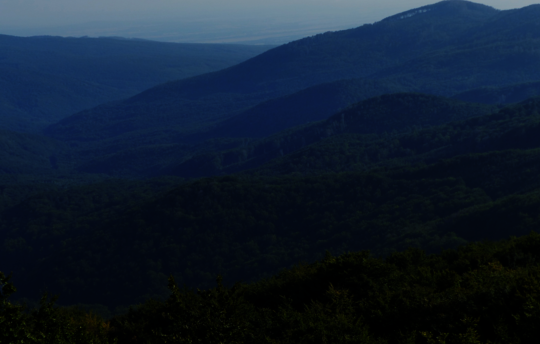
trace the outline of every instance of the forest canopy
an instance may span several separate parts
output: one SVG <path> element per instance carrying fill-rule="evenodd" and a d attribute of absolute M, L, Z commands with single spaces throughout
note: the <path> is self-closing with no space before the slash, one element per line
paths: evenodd
<path fill-rule="evenodd" d="M 418 249 L 396 252 L 384 259 L 372 257 L 367 250 L 333 257 L 330 252 L 321 260 L 311 264 L 299 264 L 276 275 L 250 284 L 237 283 L 230 287 L 224 286 L 219 276 L 214 287 L 205 290 L 180 288 L 172 276 L 168 279 L 169 296 L 165 301 L 150 300 L 110 319 L 104 319 L 75 307 L 57 307 L 45 294 L 37 308 L 24 310 L 23 306 L 11 302 L 10 297 L 16 290 L 9 278 L 0 272 L 0 326 L 10 330 L 0 332 L 0 343 L 190 343 L 195 342 L 216 343 L 451 343 L 529 343 L 539 336 L 540 304 L 540 236 L 534 232 L 526 236 L 495 242 L 476 243 L 430 255 Z"/>

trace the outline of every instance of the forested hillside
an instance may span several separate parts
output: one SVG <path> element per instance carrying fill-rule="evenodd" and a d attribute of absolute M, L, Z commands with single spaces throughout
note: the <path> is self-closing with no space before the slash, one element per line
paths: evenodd
<path fill-rule="evenodd" d="M 327 249 L 337 253 L 367 249 L 382 255 L 411 245 L 436 250 L 465 242 L 527 233 L 537 225 L 537 180 L 539 136 L 537 132 L 539 99 L 533 99 L 492 112 L 495 108 L 418 94 L 398 94 L 378 97 L 362 102 L 323 122 L 314 124 L 311 133 L 322 139 L 292 154 L 284 156 L 244 176 L 207 179 L 190 182 L 178 187 L 165 183 L 160 192 L 143 193 L 129 183 L 115 188 L 88 186 L 43 193 L 6 207 L 2 216 L 6 260 L 19 262 L 15 266 L 25 294 L 43 288 L 60 291 L 66 302 L 102 303 L 115 306 L 130 304 L 146 296 L 163 294 L 163 281 L 169 273 L 175 274 L 178 280 L 189 285 L 209 286 L 216 274 L 223 273 L 227 281 L 261 278 L 301 260 L 312 261 Z M 109 297 L 91 288 L 94 283 L 107 283 Z M 472 230 L 468 227 L 482 222 L 491 223 L 489 230 Z M 136 203 L 125 203 L 135 195 Z M 132 293 L 119 292 L 129 287 Z M 417 167 L 419 163 L 430 164 L 425 167 Z M 35 281 L 48 281 L 42 286 Z"/>
<path fill-rule="evenodd" d="M 260 178 L 232 177 L 213 178 L 186 183 L 171 190 L 174 184 L 163 184 L 170 191 L 163 194 L 147 191 L 147 196 L 132 187 L 137 193 L 122 191 L 131 184 L 114 188 L 81 187 L 65 191 L 44 193 L 5 210 L 3 214 L 6 249 L 3 260 L 18 262 L 12 268 L 19 273 L 16 280 L 25 296 L 46 289 L 61 294 L 66 303 L 102 303 L 110 306 L 127 305 L 152 295 L 163 295 L 166 276 L 173 273 L 181 284 L 192 286 L 210 286 L 216 274 L 223 274 L 227 283 L 264 277 L 296 262 L 317 260 L 326 249 L 338 253 L 368 249 L 378 255 L 413 246 L 435 251 L 461 244 L 469 240 L 496 239 L 528 233 L 538 227 L 538 174 L 540 155 L 537 149 L 525 151 L 514 150 L 462 156 L 423 167 L 407 167 L 341 174 L 325 174 L 313 177 Z M 105 290 L 94 287 L 102 283 L 110 286 Z"/>
<path fill-rule="evenodd" d="M 538 147 L 537 133 L 538 129 L 538 114 L 539 98 L 534 98 L 517 105 L 506 107 L 493 114 L 462 121 L 451 122 L 441 126 L 419 130 L 415 128 L 409 128 L 409 132 L 400 134 L 387 132 L 378 135 L 339 134 L 338 130 L 336 135 L 328 137 L 289 155 L 278 158 L 261 167 L 260 172 L 264 174 L 310 173 L 319 173 L 323 171 L 339 171 L 371 168 L 388 165 L 412 165 L 420 163 L 437 161 L 441 159 L 463 154 L 513 149 L 528 149 Z"/>

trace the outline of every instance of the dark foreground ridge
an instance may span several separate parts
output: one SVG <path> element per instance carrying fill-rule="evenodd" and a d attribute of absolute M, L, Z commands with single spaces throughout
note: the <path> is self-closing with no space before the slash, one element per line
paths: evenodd
<path fill-rule="evenodd" d="M 22 307 L 10 302 L 9 297 L 16 289 L 1 272 L 0 282 L 3 286 L 0 298 L 0 325 L 10 331 L 0 331 L 0 343 L 196 343 L 434 343 L 532 343 L 540 334 L 540 329 L 537 325 L 540 320 L 540 235 L 533 233 L 526 236 L 497 242 L 476 243 L 430 256 L 417 248 L 395 253 L 384 259 L 371 257 L 368 251 L 349 253 L 336 257 L 328 253 L 324 259 L 309 265 L 301 264 L 281 272 L 273 277 L 249 284 L 238 283 L 228 289 L 218 278 L 216 287 L 205 290 L 180 289 L 171 276 L 168 286 L 171 294 L 166 301 L 149 301 L 111 319 L 106 320 L 76 308 L 57 308 L 45 294 L 38 308 L 25 313 Z"/>

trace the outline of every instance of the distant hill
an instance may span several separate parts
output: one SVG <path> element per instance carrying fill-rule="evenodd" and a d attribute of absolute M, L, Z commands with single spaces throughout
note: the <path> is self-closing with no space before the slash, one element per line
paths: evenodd
<path fill-rule="evenodd" d="M 85 81 L 67 76 L 53 75 L 38 71 L 20 69 L 14 66 L 4 65 L 0 63 L 0 128 L 20 132 L 31 132 L 36 133 L 45 127 L 67 116 L 80 109 L 92 107 L 99 103 L 112 101 L 120 97 L 128 96 L 130 92 L 112 87 Z"/>
<path fill-rule="evenodd" d="M 19 37 L 0 35 L 0 127 L 5 129 L 37 132 L 46 126 L 83 109 L 93 107 L 102 103 L 127 97 L 169 80 L 176 80 L 221 69 L 239 63 L 270 48 L 264 46 L 218 45 L 161 43 L 149 41 L 106 38 L 66 38 L 45 36 L 35 37 Z"/>
<path fill-rule="evenodd" d="M 453 96 L 452 98 L 470 102 L 475 102 L 487 104 L 504 104 L 517 103 L 536 96 L 540 96 L 540 82 L 532 82 L 502 87 L 487 87 L 466 91 Z"/>

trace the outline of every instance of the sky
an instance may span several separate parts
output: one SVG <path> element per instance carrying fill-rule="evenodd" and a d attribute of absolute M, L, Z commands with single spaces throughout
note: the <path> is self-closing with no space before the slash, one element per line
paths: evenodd
<path fill-rule="evenodd" d="M 8 34 L 29 35 L 50 34 L 67 36 L 86 35 L 94 36 L 103 35 L 146 36 L 151 38 L 152 34 L 145 33 L 144 24 L 158 40 L 166 40 L 168 30 L 170 41 L 187 39 L 185 32 L 205 29 L 216 32 L 203 35 L 195 35 L 190 39 L 211 41 L 214 36 L 217 41 L 225 39 L 227 28 L 235 27 L 236 34 L 227 33 L 232 37 L 242 31 L 253 29 L 260 36 L 263 31 L 269 32 L 281 28 L 290 33 L 296 30 L 298 35 L 317 30 L 321 32 L 353 27 L 380 20 L 386 17 L 403 11 L 437 2 L 432 0 L 270 0 L 68 0 L 0 0 L 0 33 Z M 500 9 L 520 8 L 536 2 L 528 0 L 482 0 L 477 2 Z"/>

